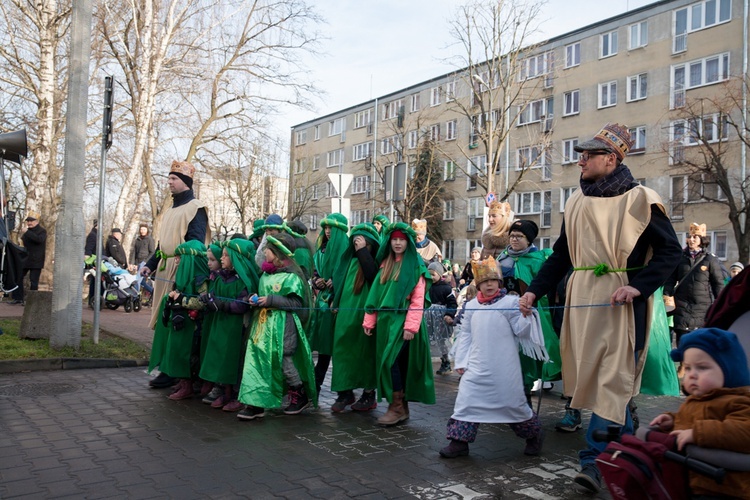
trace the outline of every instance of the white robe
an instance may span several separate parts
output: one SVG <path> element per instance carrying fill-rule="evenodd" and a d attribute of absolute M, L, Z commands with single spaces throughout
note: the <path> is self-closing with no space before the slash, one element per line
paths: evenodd
<path fill-rule="evenodd" d="M 467 304 L 460 334 L 456 340 L 454 369 L 462 368 L 466 370 L 460 381 L 452 418 L 461 421 L 480 423 L 520 423 L 532 418 L 533 413 L 526 400 L 520 364 L 518 338 L 533 335 L 537 319 L 532 316 L 524 318 L 518 309 L 519 297 L 507 296 L 492 304 L 482 305 L 475 298 Z"/>

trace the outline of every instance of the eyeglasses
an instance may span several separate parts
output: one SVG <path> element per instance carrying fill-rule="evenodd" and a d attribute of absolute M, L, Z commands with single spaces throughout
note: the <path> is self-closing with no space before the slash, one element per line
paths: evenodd
<path fill-rule="evenodd" d="M 517 240 L 525 238 L 525 235 L 510 234 L 509 237 L 510 240 Z"/>
<path fill-rule="evenodd" d="M 608 155 L 613 153 L 602 151 L 588 151 L 583 153 L 582 153 L 579 158 L 580 161 L 586 162 L 593 156 L 595 156 Z"/>

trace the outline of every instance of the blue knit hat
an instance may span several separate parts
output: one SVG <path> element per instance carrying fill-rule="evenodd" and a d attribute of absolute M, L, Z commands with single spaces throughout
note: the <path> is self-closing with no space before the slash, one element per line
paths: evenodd
<path fill-rule="evenodd" d="M 750 373 L 745 352 L 736 335 L 730 332 L 716 328 L 702 328 L 684 335 L 680 339 L 678 348 L 671 351 L 671 356 L 674 361 L 679 362 L 683 361 L 684 351 L 690 348 L 696 348 L 702 350 L 712 357 L 721 368 L 725 377 L 724 387 L 729 388 L 743 387 L 750 385 Z"/>

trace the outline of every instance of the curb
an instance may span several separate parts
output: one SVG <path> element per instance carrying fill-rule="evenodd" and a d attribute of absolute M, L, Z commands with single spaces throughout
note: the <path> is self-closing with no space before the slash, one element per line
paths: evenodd
<path fill-rule="evenodd" d="M 43 359 L 21 360 L 4 360 L 0 361 L 0 374 L 17 373 L 35 371 L 60 370 L 83 369 L 110 368 L 148 366 L 149 359 L 131 360 L 123 359 L 69 358 L 45 358 Z"/>

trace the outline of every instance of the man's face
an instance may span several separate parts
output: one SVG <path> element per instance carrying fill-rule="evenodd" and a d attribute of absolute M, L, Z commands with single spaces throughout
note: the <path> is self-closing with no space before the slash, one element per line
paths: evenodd
<path fill-rule="evenodd" d="M 168 179 L 168 185 L 169 189 L 172 194 L 178 194 L 188 190 L 188 186 L 177 176 L 173 174 L 169 174 Z"/>
<path fill-rule="evenodd" d="M 26 221 L 27 225 L 27 228 L 32 228 L 38 225 L 40 221 L 36 220 L 28 220 Z"/>
<path fill-rule="evenodd" d="M 614 170 L 616 166 L 616 157 L 614 153 L 609 153 L 601 151 L 584 151 L 579 157 L 578 166 L 581 166 L 581 179 L 593 182 L 603 178 Z"/>
<path fill-rule="evenodd" d="M 142 236 L 146 236 L 148 232 L 148 229 L 145 227 L 140 227 L 139 232 L 140 235 Z"/>
<path fill-rule="evenodd" d="M 121 241 L 122 235 L 122 233 L 118 232 L 113 232 L 112 235 L 119 241 Z"/>
<path fill-rule="evenodd" d="M 425 240 L 426 236 L 426 234 L 418 233 L 416 235 L 416 242 L 418 242 L 420 243 Z"/>

